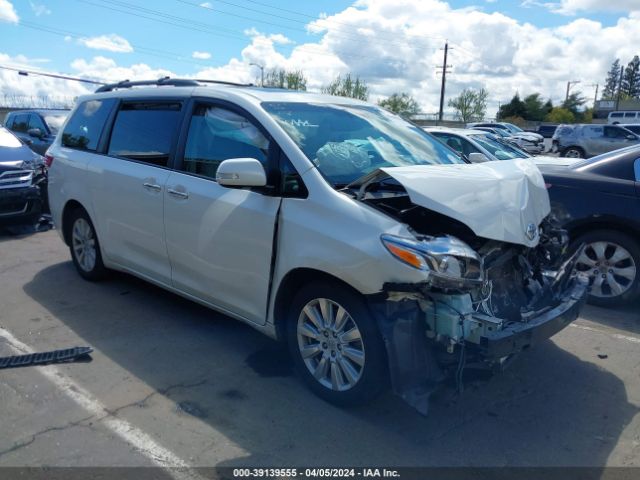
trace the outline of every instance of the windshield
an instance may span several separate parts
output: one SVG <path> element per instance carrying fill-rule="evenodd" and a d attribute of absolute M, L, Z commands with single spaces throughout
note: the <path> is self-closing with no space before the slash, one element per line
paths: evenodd
<path fill-rule="evenodd" d="M 351 105 L 267 102 L 261 105 L 273 117 L 329 182 L 336 187 L 343 186 L 381 167 L 465 163 L 455 152 L 417 127 L 380 108 L 367 105 Z"/>
<path fill-rule="evenodd" d="M 504 123 L 506 124 L 503 124 L 508 130 L 514 133 L 517 133 L 525 131 L 513 124 L 508 123 Z"/>
<path fill-rule="evenodd" d="M 4 128 L 0 127 L 0 147 L 18 148 L 22 146 L 22 144 L 18 138 L 14 136 L 14 135 Z"/>
<path fill-rule="evenodd" d="M 62 126 L 64 122 L 67 117 L 68 113 L 58 113 L 56 114 L 48 114 L 44 115 L 44 119 L 47 125 L 54 134 L 56 134 Z"/>
<path fill-rule="evenodd" d="M 527 154 L 510 146 L 505 142 L 499 141 L 497 138 L 490 134 L 476 134 L 471 137 L 480 145 L 487 150 L 494 156 L 500 160 L 507 160 L 521 158 L 530 158 Z"/>

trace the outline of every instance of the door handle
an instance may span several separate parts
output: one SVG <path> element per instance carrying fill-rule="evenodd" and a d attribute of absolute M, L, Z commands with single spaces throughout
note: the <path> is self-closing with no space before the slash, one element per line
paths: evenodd
<path fill-rule="evenodd" d="M 142 185 L 147 189 L 149 189 L 157 192 L 161 191 L 162 186 L 148 182 L 146 182 Z"/>
<path fill-rule="evenodd" d="M 180 191 L 170 188 L 166 191 L 170 194 L 176 197 L 182 198 L 183 199 L 187 199 L 189 196 L 190 195 L 186 192 Z"/>

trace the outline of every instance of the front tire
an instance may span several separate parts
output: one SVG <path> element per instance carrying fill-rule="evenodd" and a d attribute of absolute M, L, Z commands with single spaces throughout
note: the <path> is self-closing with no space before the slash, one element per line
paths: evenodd
<path fill-rule="evenodd" d="M 91 281 L 97 281 L 106 277 L 107 271 L 103 263 L 98 238 L 95 229 L 87 212 L 83 209 L 78 209 L 72 212 L 69 224 L 69 245 L 72 259 L 78 273 L 85 279 Z"/>
<path fill-rule="evenodd" d="M 589 303 L 600 306 L 608 307 L 631 302 L 640 297 L 640 244 L 631 237 L 621 232 L 606 230 L 597 230 L 583 235 L 576 239 L 574 243 L 575 248 L 582 244 L 586 246 L 584 253 L 578 259 L 576 269 L 589 275 L 590 291 L 588 298 Z"/>
<path fill-rule="evenodd" d="M 325 282 L 315 282 L 301 288 L 295 296 L 290 309 L 287 325 L 287 337 L 289 349 L 297 371 L 309 388 L 326 401 L 341 406 L 350 406 L 368 403 L 379 395 L 388 384 L 386 349 L 374 318 L 360 295 L 337 283 Z"/>

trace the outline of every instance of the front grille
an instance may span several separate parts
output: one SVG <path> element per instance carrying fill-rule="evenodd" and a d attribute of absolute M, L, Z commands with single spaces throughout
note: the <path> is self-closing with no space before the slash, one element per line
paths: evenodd
<path fill-rule="evenodd" d="M 8 202 L 0 204 L 0 217 L 5 216 L 23 213 L 27 211 L 28 207 L 28 201 L 16 201 L 14 202 Z"/>
<path fill-rule="evenodd" d="M 32 184 L 33 176 L 33 170 L 13 170 L 11 171 L 7 171 L 0 174 L 0 189 L 16 188 L 27 187 Z"/>

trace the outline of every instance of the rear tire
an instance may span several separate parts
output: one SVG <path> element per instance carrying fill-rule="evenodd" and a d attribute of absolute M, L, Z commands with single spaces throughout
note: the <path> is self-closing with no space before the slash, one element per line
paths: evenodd
<path fill-rule="evenodd" d="M 88 214 L 84 209 L 78 208 L 71 213 L 68 236 L 71 256 L 75 267 L 79 274 L 85 279 L 91 281 L 98 281 L 104 279 L 107 275 L 108 271 L 104 266 L 101 254 L 99 241 L 94 227 Z"/>
<path fill-rule="evenodd" d="M 569 147 L 564 150 L 563 151 L 561 155 L 562 157 L 573 158 L 587 158 L 583 149 L 579 147 Z"/>
<path fill-rule="evenodd" d="M 310 389 L 326 401 L 341 406 L 350 406 L 368 403 L 375 398 L 387 387 L 389 379 L 387 365 L 386 349 L 377 325 L 362 296 L 337 283 L 321 281 L 303 286 L 296 294 L 290 307 L 287 324 L 287 341 L 296 370 Z"/>
<path fill-rule="evenodd" d="M 590 278 L 589 282 L 591 287 L 588 299 L 589 303 L 600 306 L 609 307 L 632 302 L 640 297 L 640 244 L 630 236 L 620 232 L 609 230 L 596 230 L 579 236 L 573 243 L 574 249 L 584 242 L 586 246 L 584 254 L 580 257 L 576 266 L 577 270 L 588 274 Z"/>

